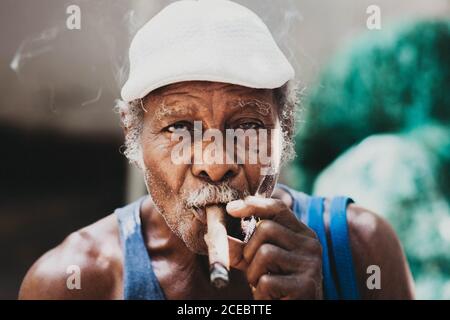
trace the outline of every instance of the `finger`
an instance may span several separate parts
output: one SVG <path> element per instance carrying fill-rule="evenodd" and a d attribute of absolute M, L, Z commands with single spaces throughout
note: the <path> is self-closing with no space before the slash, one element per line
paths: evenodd
<path fill-rule="evenodd" d="M 300 263 L 298 254 L 297 256 L 283 249 L 270 244 L 263 244 L 258 250 L 254 258 L 249 265 L 246 273 L 249 284 L 256 286 L 261 276 L 268 273 L 279 274 L 287 274 L 296 272 Z"/>
<path fill-rule="evenodd" d="M 273 275 L 263 275 L 260 280 L 258 284 L 253 291 L 253 295 L 255 300 L 269 300 L 273 299 L 275 300 L 280 299 L 284 299 L 288 297 L 289 293 L 296 289 L 297 285 L 293 280 L 291 276 Z"/>
<path fill-rule="evenodd" d="M 258 224 L 254 234 L 252 236 L 244 248 L 243 254 L 246 261 L 251 262 L 257 250 L 263 243 L 267 243 L 275 245 L 280 247 L 288 251 L 294 250 L 296 247 L 300 247 L 304 238 L 300 236 L 296 233 L 285 227 L 277 223 L 270 220 L 261 220 Z"/>
<path fill-rule="evenodd" d="M 245 243 L 240 240 L 236 238 L 229 236 L 228 237 L 229 251 L 230 263 L 230 267 L 238 269 L 244 271 L 246 271 L 248 266 L 246 261 L 245 260 L 243 255 Z"/>
<path fill-rule="evenodd" d="M 315 283 L 315 281 L 307 277 L 292 276 L 274 275 L 263 275 L 260 279 L 256 288 L 253 290 L 254 300 L 280 299 L 284 300 L 295 299 L 316 299 L 321 297 L 321 286 Z"/>
<path fill-rule="evenodd" d="M 277 222 L 289 228 L 294 231 L 300 231 L 306 228 L 295 216 L 291 210 L 286 205 L 283 201 L 276 199 L 250 196 L 242 200 L 231 201 L 227 204 L 226 211 L 232 216 L 240 218 L 255 216 L 264 219 L 269 219 Z"/>

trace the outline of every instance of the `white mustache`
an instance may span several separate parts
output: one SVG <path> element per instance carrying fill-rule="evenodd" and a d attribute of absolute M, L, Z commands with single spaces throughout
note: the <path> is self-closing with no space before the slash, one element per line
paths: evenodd
<path fill-rule="evenodd" d="M 241 191 L 231 187 L 227 183 L 223 183 L 217 185 L 207 184 L 195 191 L 189 193 L 185 198 L 185 204 L 187 208 L 197 208 L 204 207 L 210 204 L 227 203 L 236 200 L 244 198 L 250 194 L 247 190 Z"/>

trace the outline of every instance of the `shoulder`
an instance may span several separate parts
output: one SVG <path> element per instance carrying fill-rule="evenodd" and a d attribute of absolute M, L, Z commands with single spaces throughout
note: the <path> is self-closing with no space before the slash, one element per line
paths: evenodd
<path fill-rule="evenodd" d="M 110 299 L 120 294 L 122 262 L 120 242 L 116 220 L 114 215 L 110 215 L 105 218 L 70 235 L 59 245 L 46 253 L 36 261 L 27 273 L 22 283 L 19 294 L 19 299 Z"/>
<path fill-rule="evenodd" d="M 395 232 L 386 220 L 377 214 L 357 204 L 352 203 L 347 206 L 347 221 L 349 236 L 355 271 L 360 293 L 363 299 L 409 299 L 414 298 L 414 286 L 412 276 L 406 258 L 399 240 Z M 380 271 L 381 289 L 369 289 L 367 282 L 373 273 L 374 268 Z M 286 191 L 278 189 L 274 192 L 274 197 L 281 199 L 288 205 L 292 206 L 292 198 Z M 329 215 L 331 199 L 326 197 L 325 202 L 325 220 L 326 229 L 329 230 Z M 304 195 L 303 199 L 310 197 L 302 193 L 295 193 Z"/>
<path fill-rule="evenodd" d="M 372 299 L 408 299 L 414 297 L 413 281 L 406 258 L 396 233 L 387 221 L 375 213 L 363 207 L 352 203 L 347 207 L 347 220 L 351 247 L 355 268 L 356 276 L 358 280 L 361 294 L 363 298 Z M 374 268 L 379 271 L 380 281 L 380 289 L 368 289 L 367 280 L 373 272 Z"/>

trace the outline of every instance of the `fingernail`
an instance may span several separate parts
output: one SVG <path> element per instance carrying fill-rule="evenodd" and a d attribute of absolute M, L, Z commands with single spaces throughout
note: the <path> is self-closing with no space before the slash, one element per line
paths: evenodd
<path fill-rule="evenodd" d="M 245 198 L 246 203 L 249 205 L 263 205 L 268 204 L 273 200 L 270 198 L 266 198 L 253 196 L 249 196 Z"/>
<path fill-rule="evenodd" d="M 236 211 L 242 209 L 244 206 L 244 201 L 242 200 L 236 200 L 228 203 L 226 207 L 227 211 Z"/>

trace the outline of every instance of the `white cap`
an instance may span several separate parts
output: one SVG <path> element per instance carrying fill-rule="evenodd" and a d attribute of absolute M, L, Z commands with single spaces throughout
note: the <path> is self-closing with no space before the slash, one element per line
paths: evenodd
<path fill-rule="evenodd" d="M 235 84 L 253 88 L 273 89 L 281 86 L 294 77 L 294 69 L 280 50 L 267 27 L 255 13 L 240 5 L 228 0 L 187 0 L 175 2 L 164 8 L 141 28 L 134 37 L 129 49 L 130 69 L 129 77 L 121 92 L 122 100 L 127 101 L 145 97 L 148 93 L 160 87 L 177 82 L 196 80 L 211 81 Z"/>

